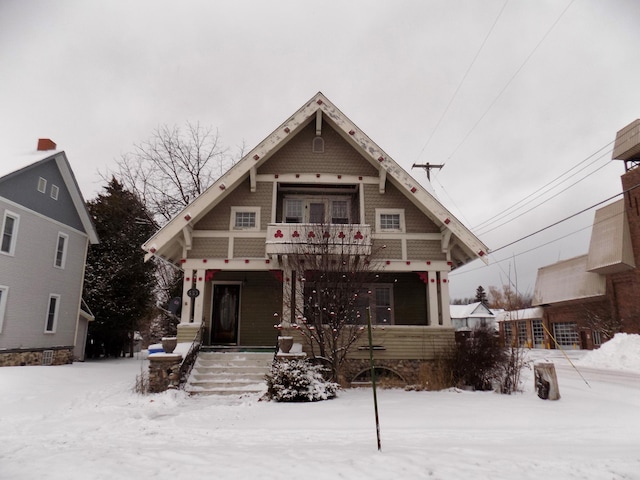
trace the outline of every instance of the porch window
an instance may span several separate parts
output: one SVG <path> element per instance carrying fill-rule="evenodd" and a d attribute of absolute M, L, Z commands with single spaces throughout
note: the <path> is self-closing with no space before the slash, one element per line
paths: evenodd
<path fill-rule="evenodd" d="M 285 200 L 285 223 L 303 223 L 303 204 L 302 199 L 295 199 L 289 198 Z"/>
<path fill-rule="evenodd" d="M 331 223 L 336 224 L 349 224 L 348 204 L 348 200 L 333 200 L 331 206 Z"/>
<path fill-rule="evenodd" d="M 19 220 L 19 216 L 6 210 L 4 217 L 2 229 L 2 238 L 0 244 L 0 252 L 10 255 L 14 255 L 15 251 Z"/>
<path fill-rule="evenodd" d="M 404 232 L 404 209 L 376 209 L 376 230 L 382 232 Z"/>
<path fill-rule="evenodd" d="M 389 325 L 394 323 L 393 305 L 393 284 L 375 284 L 363 287 L 353 292 L 355 299 L 353 303 L 353 310 L 343 312 L 352 317 L 347 321 L 366 325 L 367 321 L 367 308 L 369 308 L 372 324 L 385 325 Z M 314 284 L 309 284 L 305 293 L 308 304 L 305 309 L 307 316 L 313 318 L 314 310 L 318 311 L 323 309 L 322 305 L 315 302 L 313 292 L 316 292 Z"/>
<path fill-rule="evenodd" d="M 259 230 L 260 226 L 260 207 L 231 207 L 231 224 L 230 229 L 235 230 Z"/>
<path fill-rule="evenodd" d="M 49 296 L 47 314 L 45 326 L 45 333 L 55 333 L 56 328 L 57 324 L 59 305 L 60 295 L 53 294 Z"/>

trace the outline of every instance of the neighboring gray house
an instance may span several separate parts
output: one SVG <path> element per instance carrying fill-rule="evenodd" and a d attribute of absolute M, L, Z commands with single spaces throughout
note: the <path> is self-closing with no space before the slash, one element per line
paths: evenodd
<path fill-rule="evenodd" d="M 83 198 L 64 152 L 55 150 L 55 144 L 49 140 L 41 140 L 38 145 L 38 156 L 26 158 L 35 162 L 0 177 L 0 366 L 16 365 L 63 364 L 83 359 L 88 322 L 93 318 L 81 299 L 86 256 L 89 243 L 97 243 L 98 239 Z"/>
<path fill-rule="evenodd" d="M 477 302 L 467 305 L 450 305 L 450 313 L 452 325 L 456 331 L 470 331 L 477 327 L 484 326 L 495 328 L 497 325 L 494 311 L 481 302 Z"/>

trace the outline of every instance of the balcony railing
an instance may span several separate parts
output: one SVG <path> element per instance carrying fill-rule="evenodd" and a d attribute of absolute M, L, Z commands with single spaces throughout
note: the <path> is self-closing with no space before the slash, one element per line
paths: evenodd
<path fill-rule="evenodd" d="M 266 248 L 267 255 L 288 254 L 320 254 L 324 253 L 332 254 L 369 255 L 371 251 L 371 225 L 359 224 L 332 224 L 326 225 L 294 223 L 278 223 L 268 225 L 267 229 Z"/>

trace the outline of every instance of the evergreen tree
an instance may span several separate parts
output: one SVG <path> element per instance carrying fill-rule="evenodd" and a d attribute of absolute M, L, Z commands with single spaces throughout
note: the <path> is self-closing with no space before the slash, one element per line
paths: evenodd
<path fill-rule="evenodd" d="M 488 300 L 486 292 L 482 286 L 478 286 L 476 290 L 475 300 L 473 301 L 478 302 L 480 302 L 486 305 Z"/>
<path fill-rule="evenodd" d="M 105 192 L 87 204 L 100 240 L 99 244 L 90 246 L 87 261 L 83 295 L 96 318 L 89 326 L 88 356 L 118 356 L 125 353 L 125 348 L 129 345 L 129 353 L 133 353 L 133 336 L 149 319 L 153 313 L 155 278 L 153 261 L 145 262 L 141 244 L 155 232 L 155 225 L 145 207 L 134 194 L 126 190 L 114 177 L 105 188 Z"/>

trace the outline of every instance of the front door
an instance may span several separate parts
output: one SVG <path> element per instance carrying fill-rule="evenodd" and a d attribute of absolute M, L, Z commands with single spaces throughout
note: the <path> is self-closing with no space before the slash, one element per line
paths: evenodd
<path fill-rule="evenodd" d="M 212 321 L 211 338 L 211 345 L 222 344 L 229 344 L 236 345 L 238 342 L 238 330 L 240 290 L 240 285 L 230 284 L 214 284 L 213 291 Z"/>

